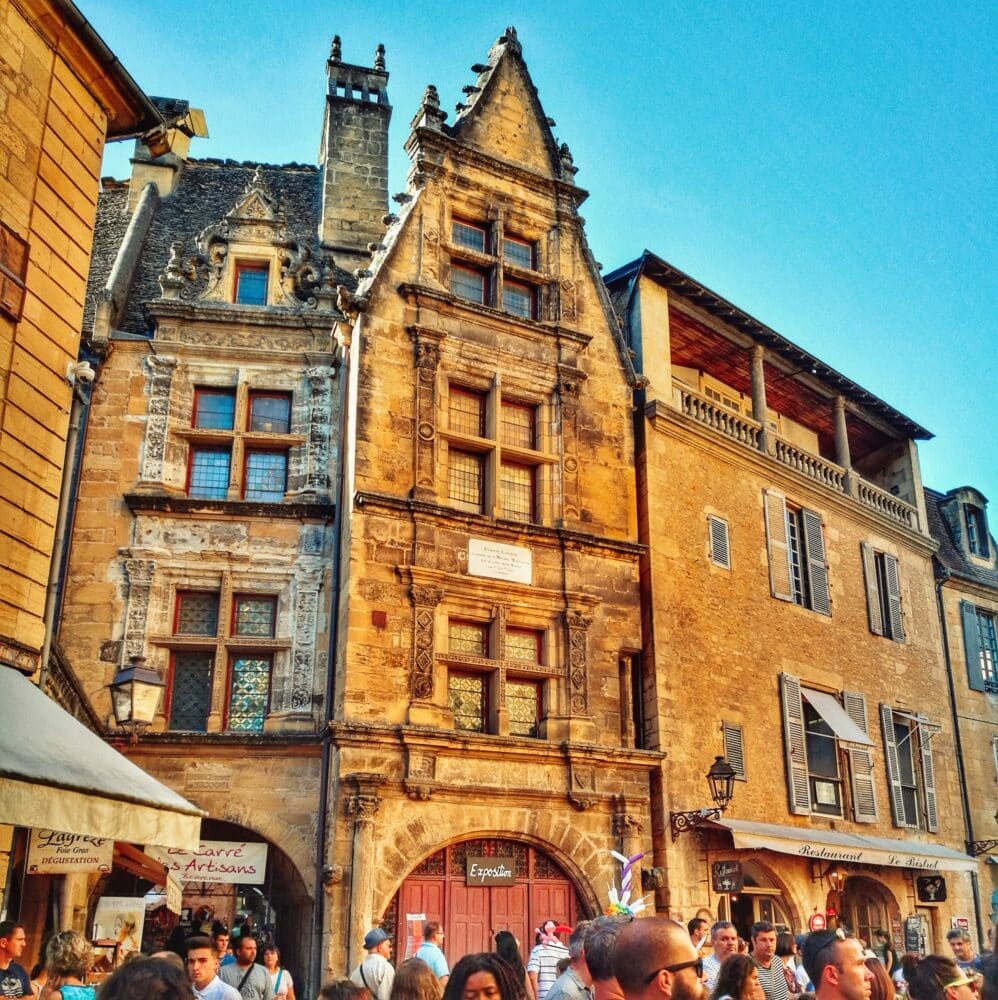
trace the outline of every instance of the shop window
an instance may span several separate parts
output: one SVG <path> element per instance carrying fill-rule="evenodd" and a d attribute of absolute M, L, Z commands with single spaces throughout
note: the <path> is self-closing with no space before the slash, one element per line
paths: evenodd
<path fill-rule="evenodd" d="M 770 570 L 771 593 L 775 597 L 827 615 L 831 614 L 830 598 L 822 523 L 819 513 L 789 503 L 785 497 L 770 490 L 764 491 L 766 528 Z"/>
<path fill-rule="evenodd" d="M 960 607 L 968 685 L 971 690 L 998 695 L 998 642 L 994 612 L 978 607 L 968 601 L 961 601 Z"/>
<path fill-rule="evenodd" d="M 449 500 L 461 509 L 527 523 L 542 521 L 540 505 L 541 483 L 548 457 L 537 449 L 537 407 L 518 400 L 502 398 L 497 391 L 477 391 L 453 384 L 448 388 L 447 423 L 442 435 L 447 439 L 447 495 Z"/>
<path fill-rule="evenodd" d="M 252 432 L 288 434 L 291 429 L 291 395 L 287 393 L 277 393 L 261 391 L 249 391 L 249 401 L 248 430 Z"/>
<path fill-rule="evenodd" d="M 21 316 L 24 302 L 26 273 L 28 258 L 28 243 L 16 234 L 4 223 L 0 222 L 0 312 L 17 323 Z"/>
<path fill-rule="evenodd" d="M 530 279 L 537 266 L 536 243 L 505 232 L 501 224 L 489 225 L 453 219 L 451 229 L 451 243 L 450 287 L 455 296 L 476 303 L 500 308 L 507 313 L 526 319 L 536 319 L 538 284 Z"/>
<path fill-rule="evenodd" d="M 938 728 L 919 716 L 894 710 L 889 705 L 881 705 L 881 718 L 894 824 L 899 827 L 938 832 L 937 799 L 931 738 Z"/>
<path fill-rule="evenodd" d="M 254 261 L 237 261 L 235 267 L 235 279 L 234 300 L 237 304 L 257 306 L 263 306 L 267 304 L 270 265 L 266 262 Z"/>
<path fill-rule="evenodd" d="M 875 549 L 864 541 L 861 545 L 861 553 L 866 589 L 869 625 L 871 632 L 901 642 L 905 640 L 902 611 L 898 562 L 895 556 Z"/>

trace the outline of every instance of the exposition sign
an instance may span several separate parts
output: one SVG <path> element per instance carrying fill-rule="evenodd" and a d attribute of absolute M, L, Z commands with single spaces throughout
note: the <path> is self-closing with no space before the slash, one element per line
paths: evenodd
<path fill-rule="evenodd" d="M 466 861 L 466 885 L 472 886 L 501 885 L 509 886 L 516 884 L 515 867 L 515 859 L 511 857 L 499 857 L 467 856 Z"/>
<path fill-rule="evenodd" d="M 111 870 L 114 845 L 114 840 L 45 829 L 32 829 L 30 837 L 26 870 L 27 874 L 62 874 L 73 871 L 82 872 L 86 871 L 107 872 Z"/>
<path fill-rule="evenodd" d="M 471 538 L 468 543 L 468 574 L 478 576 L 504 580 L 528 585 L 532 584 L 532 554 L 529 548 L 504 544 L 486 540 Z"/>
<path fill-rule="evenodd" d="M 181 882 L 199 882 L 215 884 L 264 884 L 265 878 L 268 845 L 264 843 L 201 841 L 196 852 L 147 845 L 145 852 L 165 865 L 168 872 Z"/>

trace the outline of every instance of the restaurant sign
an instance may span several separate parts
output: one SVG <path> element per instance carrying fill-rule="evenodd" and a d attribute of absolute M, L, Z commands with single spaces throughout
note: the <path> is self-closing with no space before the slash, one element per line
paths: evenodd
<path fill-rule="evenodd" d="M 198 850 L 193 852 L 178 849 L 147 846 L 146 853 L 163 863 L 171 874 L 180 882 L 199 882 L 215 884 L 242 884 L 259 885 L 265 882 L 268 844 L 264 843 L 201 841 Z"/>
<path fill-rule="evenodd" d="M 516 884 L 515 867 L 515 859 L 511 857 L 497 857 L 467 856 L 466 861 L 466 886 L 480 886 L 495 885 L 510 886 Z"/>
<path fill-rule="evenodd" d="M 114 844 L 113 840 L 46 829 L 33 829 L 30 837 L 26 870 L 27 874 L 61 874 L 69 872 L 111 872 Z"/>
<path fill-rule="evenodd" d="M 740 893 L 743 888 L 743 872 L 741 862 L 732 860 L 713 861 L 711 868 L 712 886 L 714 893 Z"/>

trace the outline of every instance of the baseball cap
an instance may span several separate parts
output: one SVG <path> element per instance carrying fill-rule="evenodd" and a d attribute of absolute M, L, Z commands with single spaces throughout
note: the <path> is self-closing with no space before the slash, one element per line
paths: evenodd
<path fill-rule="evenodd" d="M 385 941 L 390 939 L 390 936 L 383 928 L 377 927 L 370 930 L 365 936 L 363 944 L 364 948 L 368 950 L 373 948 Z"/>

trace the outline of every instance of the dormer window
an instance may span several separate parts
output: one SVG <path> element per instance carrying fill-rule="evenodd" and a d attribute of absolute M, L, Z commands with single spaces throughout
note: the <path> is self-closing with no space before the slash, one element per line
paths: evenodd
<path fill-rule="evenodd" d="M 259 306 L 267 305 L 268 297 L 269 266 L 266 262 L 258 261 L 237 261 L 235 267 L 235 279 L 234 300 L 236 304 Z"/>
<path fill-rule="evenodd" d="M 986 559 L 990 556 L 987 525 L 984 509 L 971 504 L 964 504 L 964 510 L 968 547 L 970 554 Z"/>

